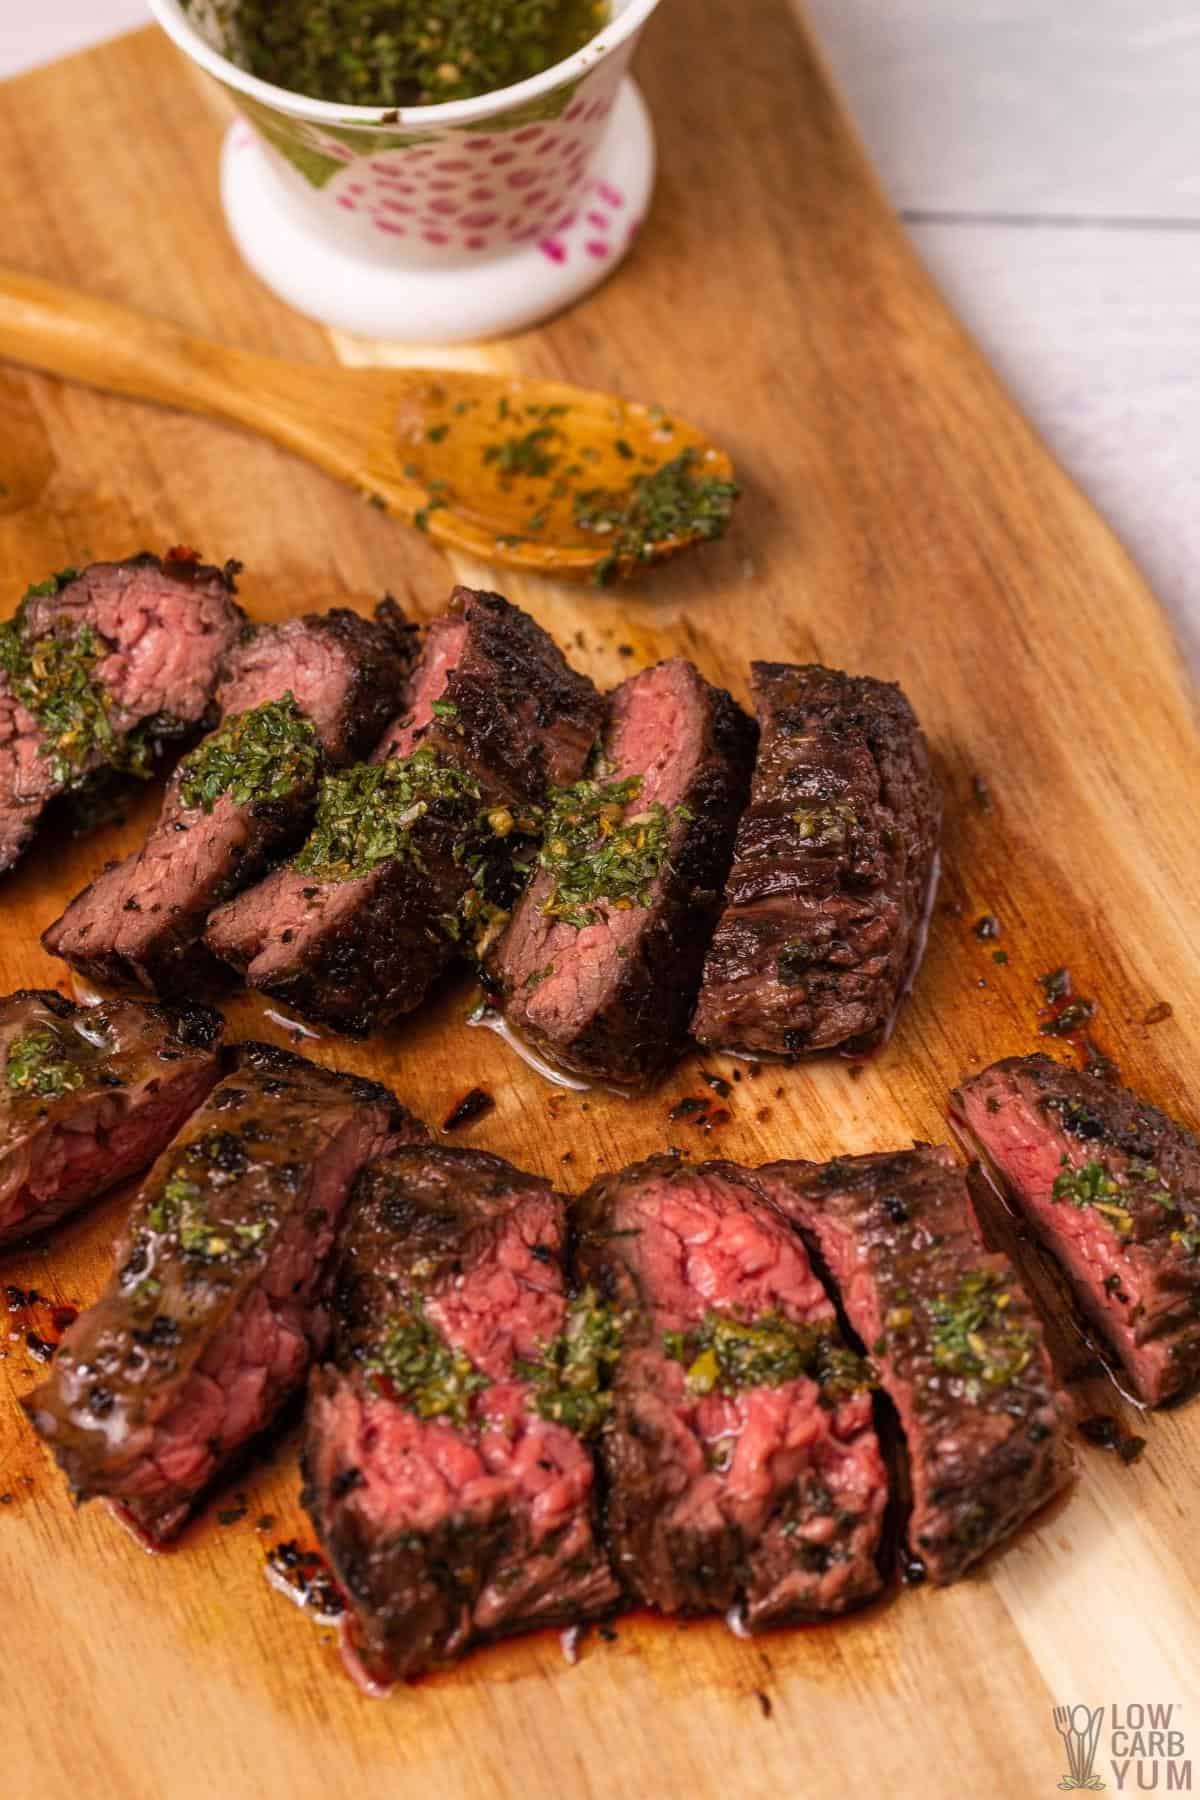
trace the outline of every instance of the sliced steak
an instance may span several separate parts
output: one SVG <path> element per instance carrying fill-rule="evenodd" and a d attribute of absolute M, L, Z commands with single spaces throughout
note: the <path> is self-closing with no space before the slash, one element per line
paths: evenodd
<path fill-rule="evenodd" d="M 885 1035 L 923 950 L 924 928 L 935 878 L 941 806 L 924 739 L 908 701 L 896 685 L 818 667 L 753 663 L 752 685 L 762 734 L 750 805 L 742 818 L 723 911 L 708 957 L 692 1030 L 701 1045 L 760 1054 L 800 1054 L 842 1047 L 869 1049 Z"/>
<path fill-rule="evenodd" d="M 875 1561 L 887 1495 L 886 1476 L 872 1421 L 869 1366 L 843 1347 L 831 1304 L 795 1232 L 745 1171 L 727 1163 L 689 1164 L 664 1155 L 595 1183 L 581 1201 L 579 1264 L 583 1277 L 626 1316 L 624 1346 L 615 1376 L 613 1417 L 600 1445 L 608 1480 L 608 1535 L 616 1569 L 632 1595 L 669 1613 L 741 1610 L 750 1629 L 846 1610 L 875 1594 L 881 1585 Z"/>
<path fill-rule="evenodd" d="M 727 693 L 706 683 L 688 661 L 675 658 L 632 676 L 611 696 L 598 775 L 554 796 L 535 878 L 515 909 L 511 925 L 489 959 L 488 978 L 510 1027 L 551 1061 L 570 1071 L 618 1084 L 641 1085 L 659 1076 L 682 1049 L 732 852 L 739 813 L 747 800 L 755 729 Z"/>
<path fill-rule="evenodd" d="M 896 1407 L 907 1442 L 912 1494 L 909 1543 L 936 1583 L 951 1581 L 1046 1502 L 1071 1476 L 1070 1407 L 1058 1389 L 1037 1315 L 1007 1257 L 986 1253 L 962 1171 L 948 1150 L 921 1146 L 908 1152 L 840 1158 L 824 1166 L 780 1162 L 757 1172 L 764 1191 L 789 1212 L 816 1248 L 839 1288 L 847 1319 L 872 1356 L 884 1389 Z"/>
<path fill-rule="evenodd" d="M 298 1012 L 358 1036 L 419 1005 L 433 981 L 511 893 L 512 848 L 522 842 L 523 811 L 543 800 L 548 785 L 571 781 L 580 773 L 599 727 L 601 704 L 590 681 L 571 670 L 551 640 L 529 617 L 498 596 L 458 588 L 448 613 L 430 627 L 405 714 L 388 733 L 376 761 L 325 783 L 314 832 L 298 859 L 214 914 L 205 939 L 212 951 L 242 972 L 250 985 L 275 995 Z"/>
<path fill-rule="evenodd" d="M 21 991 L 0 1001 L 0 1246 L 46 1228 L 122 1181 L 148 1167 L 217 1081 L 223 1021 L 218 1013 L 195 1005 L 173 1009 L 118 1000 L 83 1009 L 53 991 Z"/>
<path fill-rule="evenodd" d="M 1125 1089 L 1065 1067 L 1042 1055 L 1003 1060 L 963 1083 L 953 1096 L 953 1110 L 1005 1184 L 1036 1236 L 1060 1261 L 1081 1306 L 1111 1345 L 1142 1401 L 1155 1406 L 1192 1388 L 1200 1377 L 1200 1143 L 1190 1132 Z"/>
<path fill-rule="evenodd" d="M 168 786 L 160 819 L 141 850 L 103 872 L 43 934 L 43 945 L 95 981 L 137 984 L 161 993 L 186 992 L 217 965 L 200 941 L 210 912 L 263 874 L 270 861 L 300 840 L 312 819 L 322 766 L 345 762 L 369 749 L 392 715 L 409 673 L 407 641 L 390 613 L 374 623 L 344 609 L 258 628 L 230 653 L 216 699 L 224 723 L 181 762 Z"/>
<path fill-rule="evenodd" d="M 364 1173 L 336 1267 L 334 1359 L 314 1376 L 307 1421 L 304 1502 L 353 1609 L 352 1647 L 375 1680 L 388 1681 L 451 1659 L 475 1642 L 542 1625 L 586 1619 L 612 1608 L 620 1596 L 597 1538 L 593 1463 L 583 1437 L 604 1418 L 603 1310 L 567 1300 L 564 1276 L 565 1202 L 545 1184 L 492 1156 L 463 1150 L 414 1148 L 400 1151 Z"/>
<path fill-rule="evenodd" d="M 23 1402 L 33 1423 L 58 1458 L 79 1501 L 107 1495 L 154 1541 L 171 1538 L 235 1453 L 270 1425 L 324 1343 L 329 1323 L 321 1295 L 329 1256 L 349 1189 L 365 1161 L 424 1132 L 386 1089 L 270 1047 L 252 1043 L 236 1046 L 234 1067 L 155 1166 L 140 1191 L 117 1251 L 117 1268 L 100 1299 L 71 1326 L 57 1350 L 49 1378 Z"/>
<path fill-rule="evenodd" d="M 241 631 L 242 615 L 233 598 L 236 563 L 219 570 L 199 563 L 190 552 L 178 551 L 163 560 L 144 554 L 116 564 L 95 564 L 80 573 L 69 569 L 29 590 L 12 620 L 0 627 L 0 871 L 11 866 L 24 851 L 48 802 L 58 794 L 79 789 L 105 771 L 151 774 L 158 741 L 194 732 L 210 706 L 222 661 Z"/>

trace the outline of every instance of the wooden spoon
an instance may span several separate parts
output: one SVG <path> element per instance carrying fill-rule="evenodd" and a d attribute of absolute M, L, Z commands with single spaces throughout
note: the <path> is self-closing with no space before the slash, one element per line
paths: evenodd
<path fill-rule="evenodd" d="M 102 389 L 236 422 L 259 432 L 361 490 L 365 498 L 444 544 L 505 564 L 579 578 L 625 575 L 641 563 L 660 560 L 722 531 L 735 495 L 729 458 L 694 428 L 662 410 L 564 384 L 469 372 L 346 368 L 290 363 L 211 342 L 124 308 L 21 273 L 0 269 L 0 356 Z M 637 483 L 643 498 L 634 516 L 620 521 Z"/>

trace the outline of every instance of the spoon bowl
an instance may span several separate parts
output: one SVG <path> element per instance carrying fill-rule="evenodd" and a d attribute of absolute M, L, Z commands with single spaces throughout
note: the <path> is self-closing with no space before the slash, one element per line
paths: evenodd
<path fill-rule="evenodd" d="M 660 408 L 561 383 L 466 371 L 332 367 L 285 362 L 199 338 L 133 311 L 14 271 L 0 270 L 0 356 L 116 393 L 227 420 L 257 431 L 359 489 L 367 499 L 438 542 L 505 565 L 578 579 L 614 579 L 722 534 L 737 494 L 730 459 L 696 428 Z"/>

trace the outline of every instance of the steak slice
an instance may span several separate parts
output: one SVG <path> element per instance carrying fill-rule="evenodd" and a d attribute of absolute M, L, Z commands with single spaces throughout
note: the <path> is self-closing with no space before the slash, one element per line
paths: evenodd
<path fill-rule="evenodd" d="M 875 1563 L 887 1495 L 886 1475 L 872 1421 L 869 1367 L 843 1347 L 830 1301 L 795 1231 L 758 1189 L 753 1174 L 723 1161 L 696 1165 L 660 1156 L 594 1183 L 581 1202 L 580 1270 L 604 1298 L 627 1313 L 623 1349 L 615 1376 L 613 1418 L 600 1443 L 608 1484 L 608 1535 L 615 1566 L 632 1595 L 669 1613 L 741 1610 L 750 1629 L 844 1611 L 876 1594 L 882 1583 Z"/>
<path fill-rule="evenodd" d="M 249 985 L 271 992 L 300 1014 L 360 1036 L 419 1005 L 463 944 L 511 895 L 513 847 L 525 841 L 519 828 L 525 811 L 542 801 L 548 784 L 571 781 L 580 773 L 599 727 L 601 703 L 590 681 L 570 669 L 546 632 L 500 596 L 457 588 L 448 613 L 431 625 L 406 712 L 388 733 L 374 763 L 327 782 L 313 835 L 298 859 L 213 914 L 206 937 L 210 950 L 242 972 Z"/>
<path fill-rule="evenodd" d="M 749 808 L 742 817 L 722 916 L 710 948 L 692 1028 L 701 1045 L 760 1054 L 799 1054 L 843 1047 L 868 1050 L 883 1039 L 923 952 L 924 928 L 935 880 L 941 804 L 922 734 L 906 696 L 893 684 L 813 666 L 752 663 L 752 686 L 762 735 Z"/>
<path fill-rule="evenodd" d="M 949 1583 L 1053 1496 L 1072 1475 L 1069 1402 L 1058 1390 L 1039 1319 L 1009 1259 L 985 1251 L 962 1171 L 947 1149 L 919 1146 L 907 1152 L 839 1158 L 824 1166 L 782 1162 L 762 1169 L 756 1178 L 814 1244 L 840 1291 L 846 1318 L 875 1361 L 881 1384 L 895 1406 L 907 1440 L 912 1496 L 909 1544 L 936 1583 Z"/>
<path fill-rule="evenodd" d="M 208 1008 L 187 1005 L 176 1009 L 117 1000 L 82 1009 L 55 992 L 26 990 L 0 1001 L 0 1246 L 44 1229 L 150 1164 L 218 1080 L 222 1018 Z"/>
<path fill-rule="evenodd" d="M 160 818 L 141 850 L 103 872 L 43 934 L 43 946 L 95 981 L 137 984 L 162 993 L 186 991 L 218 966 L 201 942 L 209 912 L 263 874 L 271 859 L 299 841 L 311 821 L 323 759 L 335 765 L 366 751 L 376 741 L 404 688 L 409 666 L 406 638 L 390 612 L 374 623 L 344 609 L 261 627 L 230 653 L 216 699 L 224 724 L 184 759 L 169 782 Z"/>
<path fill-rule="evenodd" d="M 602 1310 L 567 1301 L 564 1273 L 566 1203 L 544 1183 L 485 1153 L 416 1147 L 400 1151 L 364 1172 L 339 1256 L 335 1286 L 334 1359 L 314 1375 L 307 1420 L 304 1503 L 353 1609 L 352 1647 L 374 1680 L 389 1681 L 449 1660 L 479 1641 L 548 1624 L 581 1620 L 612 1609 L 620 1595 L 597 1537 L 593 1462 L 580 1433 L 601 1423 L 606 1405 L 592 1343 L 609 1324 Z M 578 1349 L 563 1367 L 568 1342 Z"/>
<path fill-rule="evenodd" d="M 488 983 L 499 999 L 508 1025 L 555 1064 L 579 1074 L 623 1085 L 644 1085 L 660 1075 L 682 1049 L 732 852 L 738 816 L 748 795 L 755 729 L 727 693 L 706 683 L 688 661 L 674 658 L 627 679 L 610 698 L 600 774 L 553 797 L 537 873 L 488 963 Z"/>
<path fill-rule="evenodd" d="M 80 573 L 68 569 L 29 590 L 12 619 L 0 627 L 0 871 L 9 868 L 26 849 L 46 805 L 58 794 L 79 789 L 106 770 L 148 776 L 153 770 L 155 744 L 161 739 L 189 734 L 209 709 L 223 657 L 237 639 L 243 617 L 234 600 L 236 563 L 219 570 L 199 563 L 191 552 L 175 551 L 163 560 L 145 553 L 118 564 L 97 563 Z"/>
<path fill-rule="evenodd" d="M 380 1085 L 331 1071 L 264 1044 L 237 1045 L 232 1068 L 142 1184 L 117 1251 L 117 1267 L 101 1297 L 69 1328 L 58 1349 L 48 1379 L 23 1402 L 33 1423 L 56 1455 L 78 1500 L 107 1495 L 155 1542 L 170 1539 L 236 1452 L 270 1425 L 324 1343 L 329 1325 L 321 1291 L 344 1202 L 364 1162 L 425 1131 Z"/>
<path fill-rule="evenodd" d="M 953 1111 L 999 1174 L 1035 1235 L 1059 1261 L 1081 1306 L 1113 1348 L 1141 1401 L 1156 1406 L 1194 1386 L 1200 1374 L 1200 1144 L 1191 1133 L 1125 1089 L 1063 1066 L 1040 1054 L 1003 1060 L 964 1082 L 952 1097 Z"/>

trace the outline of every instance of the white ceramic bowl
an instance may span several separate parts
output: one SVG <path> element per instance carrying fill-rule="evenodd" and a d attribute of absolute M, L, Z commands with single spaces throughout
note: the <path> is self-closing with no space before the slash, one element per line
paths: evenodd
<path fill-rule="evenodd" d="M 522 83 L 470 100 L 388 111 L 313 100 L 256 79 L 223 54 L 224 32 L 213 0 L 148 0 L 154 15 L 179 48 L 225 87 L 244 117 L 228 133 L 222 156 L 222 197 L 230 227 L 244 257 L 264 281 L 293 305 L 326 323 L 370 335 L 425 342 L 484 337 L 525 327 L 578 298 L 611 271 L 632 243 L 652 193 L 654 166 L 653 138 L 643 101 L 626 73 L 637 39 L 659 0 L 614 0 L 607 26 L 574 56 Z"/>

